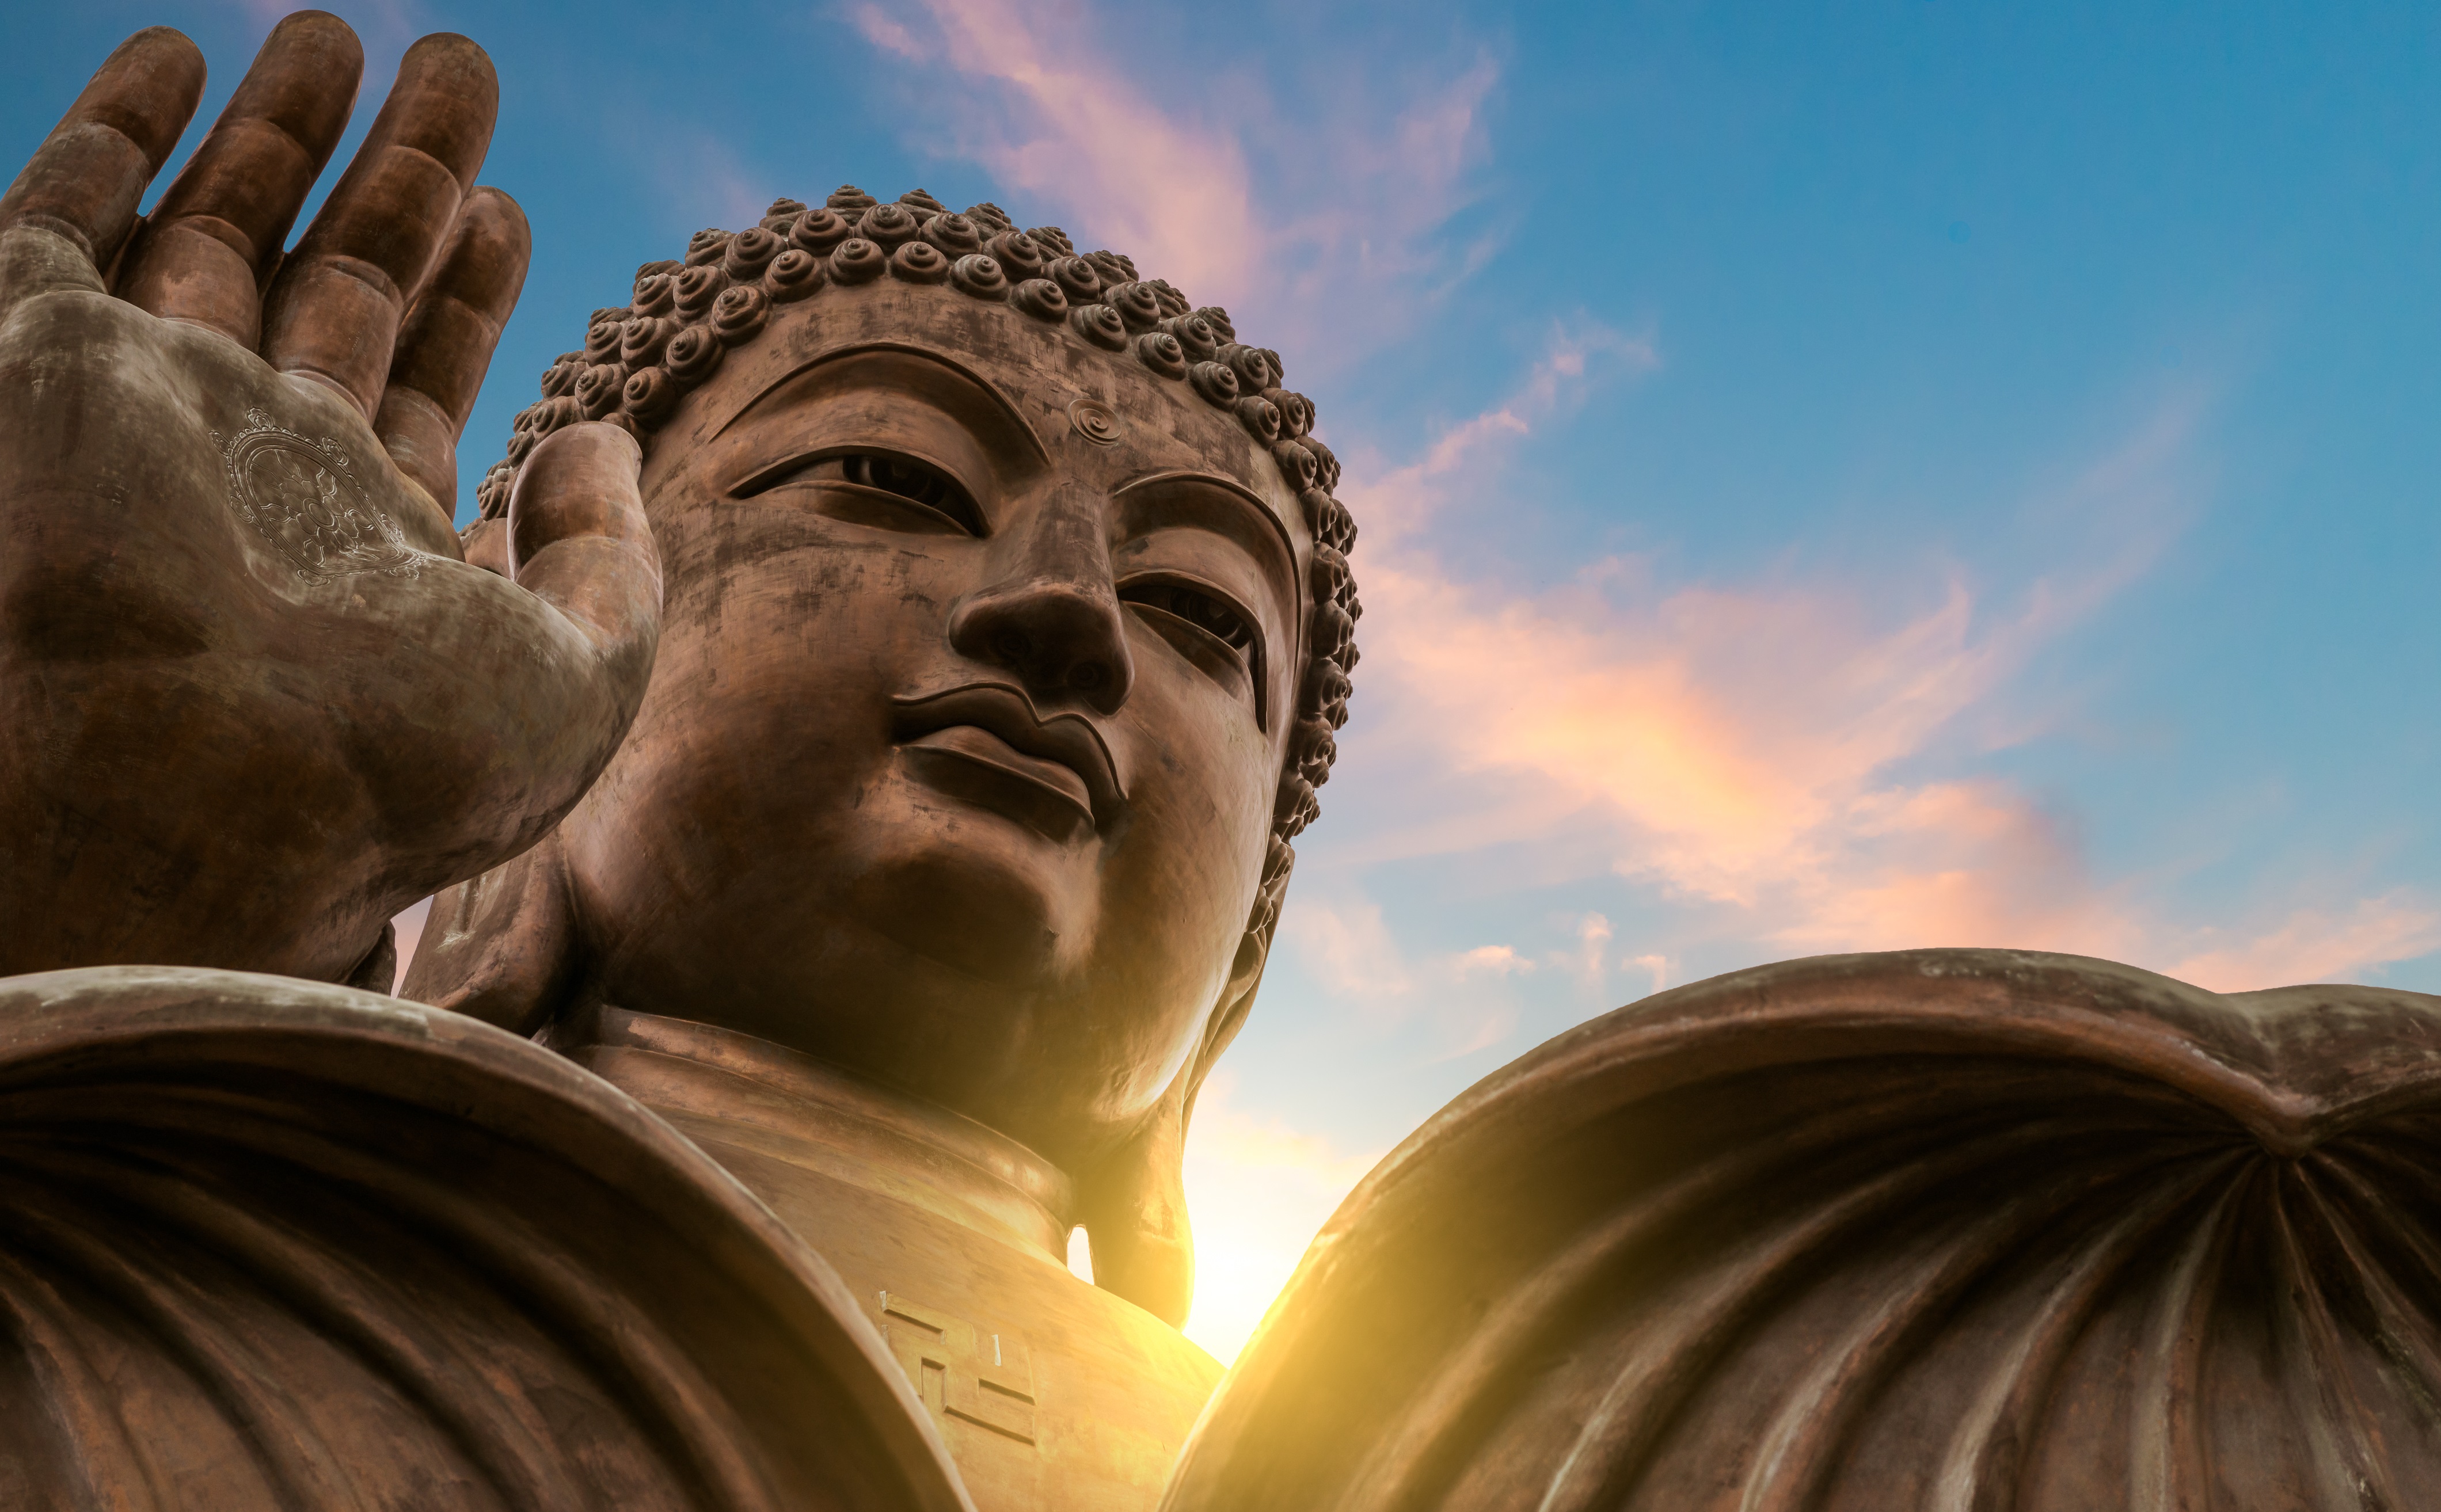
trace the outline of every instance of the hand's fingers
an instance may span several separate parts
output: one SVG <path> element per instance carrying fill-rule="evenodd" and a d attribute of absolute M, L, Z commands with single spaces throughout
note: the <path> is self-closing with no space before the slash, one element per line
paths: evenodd
<path fill-rule="evenodd" d="M 110 265 L 132 227 L 143 191 L 172 151 L 201 99 L 206 74 L 203 57 L 193 43 L 172 28 L 153 27 L 126 40 L 103 63 L 0 201 L 0 231 L 35 226 L 65 238 L 82 253 L 97 277 Z M 6 292 L 13 298 L 33 291 L 12 287 Z"/>
<path fill-rule="evenodd" d="M 300 11 L 276 26 L 209 135 L 156 206 L 118 279 L 118 296 L 155 315 L 203 323 L 253 350 L 259 336 L 261 288 L 277 262 L 295 217 L 347 126 L 362 68 L 362 47 L 344 21 L 321 11 Z"/>
<path fill-rule="evenodd" d="M 503 326 L 521 290 L 530 253 L 531 236 L 523 212 L 506 193 L 486 186 L 474 190 L 461 212 L 446 257 L 407 315 L 374 423 L 376 432 L 402 472 L 427 491 L 445 514 L 454 514 L 457 465 L 455 450 Z"/>
<path fill-rule="evenodd" d="M 420 39 L 405 55 L 396 82 L 348 171 L 275 279 L 265 308 L 262 352 L 276 369 L 326 382 L 353 399 L 370 420 L 386 382 L 402 316 L 425 281 L 484 156 L 497 111 L 497 79 L 483 50 L 462 36 L 440 34 Z"/>
<path fill-rule="evenodd" d="M 615 713 L 622 731 L 640 702 L 657 644 L 661 603 L 660 564 L 638 490 L 641 447 L 625 430 L 606 423 L 579 423 L 555 431 L 533 448 L 520 468 L 507 513 L 509 562 L 513 581 L 554 607 L 575 626 L 596 655 L 588 673 L 604 683 L 603 715 Z"/>

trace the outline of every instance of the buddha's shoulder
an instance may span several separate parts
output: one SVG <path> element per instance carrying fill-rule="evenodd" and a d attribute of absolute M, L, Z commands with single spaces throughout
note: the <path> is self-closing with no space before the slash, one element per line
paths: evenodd
<path fill-rule="evenodd" d="M 700 1149 L 617 1089 L 545 1050 L 462 1016 L 342 987 L 191 968 L 111 967 L 0 980 L 0 1503 L 14 1505 L 847 1506 L 954 1508 L 967 1503 L 938 1437 L 880 1336 L 830 1267 Z"/>

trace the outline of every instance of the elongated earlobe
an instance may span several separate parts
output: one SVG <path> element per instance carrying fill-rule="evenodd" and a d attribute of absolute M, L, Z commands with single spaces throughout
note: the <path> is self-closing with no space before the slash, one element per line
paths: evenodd
<path fill-rule="evenodd" d="M 559 838 L 556 830 L 526 853 L 487 873 L 437 893 L 420 944 L 398 995 L 472 1017 L 521 1035 L 531 1035 L 555 1014 L 571 980 L 576 932 Z"/>

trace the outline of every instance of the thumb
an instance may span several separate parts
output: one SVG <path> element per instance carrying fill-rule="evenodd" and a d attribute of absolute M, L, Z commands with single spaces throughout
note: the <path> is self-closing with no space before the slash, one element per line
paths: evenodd
<path fill-rule="evenodd" d="M 591 647 L 618 702 L 630 716 L 641 699 L 658 641 L 662 585 L 659 553 L 643 513 L 638 483 L 642 448 L 627 431 L 606 423 L 581 423 L 562 427 L 536 444 L 520 467 L 506 513 L 510 579 L 561 613 Z"/>

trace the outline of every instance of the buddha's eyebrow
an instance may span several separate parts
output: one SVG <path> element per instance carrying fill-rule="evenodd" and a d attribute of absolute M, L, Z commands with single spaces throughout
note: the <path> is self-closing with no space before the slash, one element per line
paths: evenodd
<path fill-rule="evenodd" d="M 896 355 L 911 358 L 930 369 L 936 382 L 959 390 L 958 398 L 970 404 L 980 401 L 983 410 L 1022 441 L 1035 465 L 1050 465 L 1051 456 L 1040 435 L 1008 396 L 984 376 L 926 347 L 899 342 L 863 342 L 820 353 L 771 379 L 711 432 L 716 437 L 774 404 L 781 391 L 829 368 L 843 367 L 848 370 L 836 378 L 841 387 L 884 390 L 904 387 L 904 375 L 867 374 L 856 371 L 863 359 Z M 944 406 L 945 395 L 916 391 L 912 396 L 956 415 L 956 400 Z M 812 399 L 812 393 L 801 393 L 794 398 Z"/>
<path fill-rule="evenodd" d="M 1220 475 L 1175 469 L 1130 479 L 1112 491 L 1112 501 L 1129 505 L 1143 495 L 1157 495 L 1184 514 L 1202 513 L 1226 518 L 1257 518 L 1263 523 L 1256 533 L 1277 546 L 1270 563 L 1279 578 L 1278 585 L 1293 622 L 1300 619 L 1307 596 L 1296 591 L 1297 576 L 1294 549 L 1286 524 L 1273 506 L 1240 481 Z M 1232 501 L 1229 506 L 1217 506 L 1209 501 L 1222 496 Z M 1292 635 L 1300 632 L 1302 625 L 1292 622 Z M 1221 527 L 1221 533 L 1234 533 Z"/>

